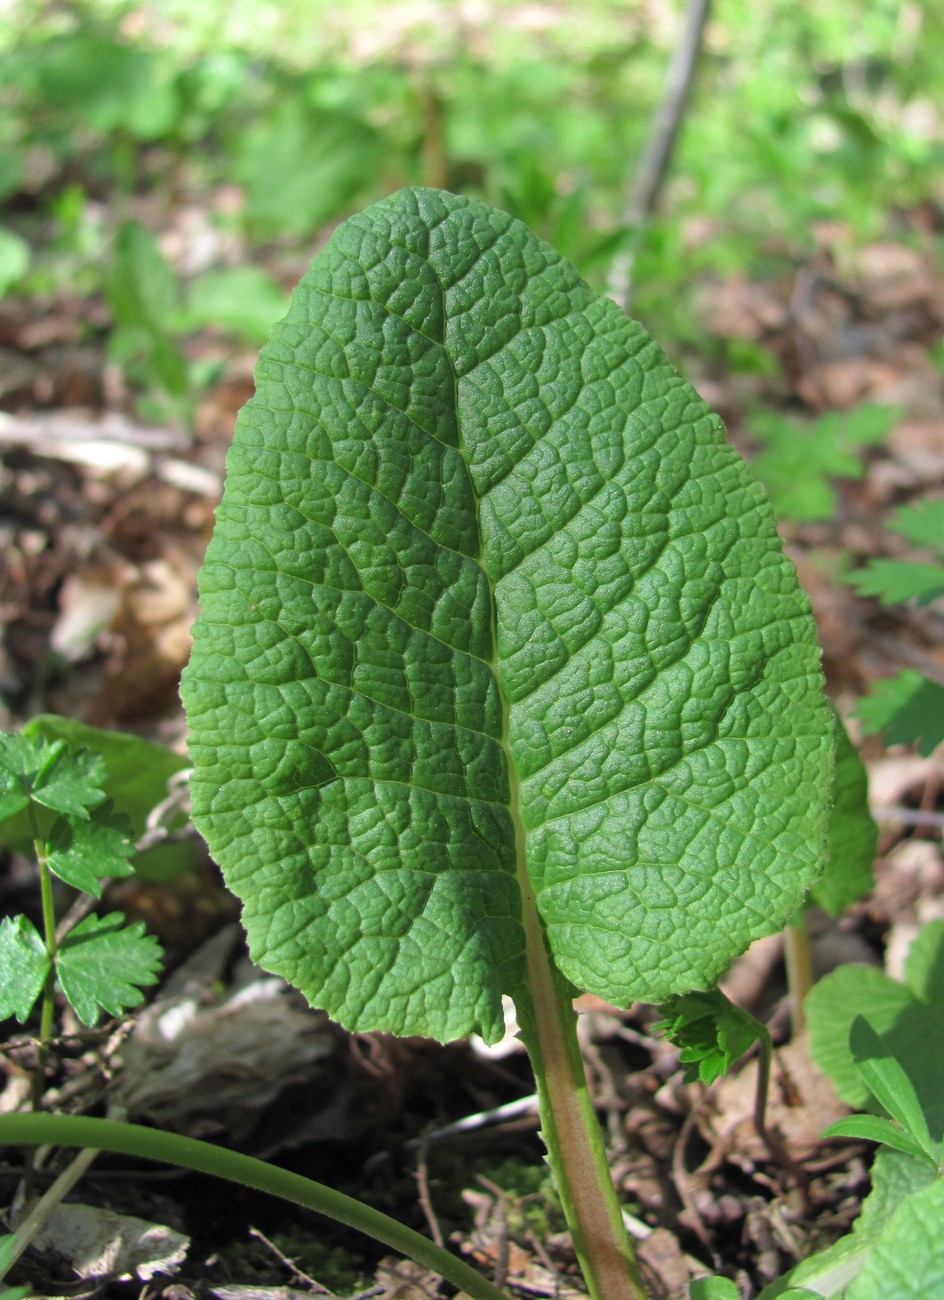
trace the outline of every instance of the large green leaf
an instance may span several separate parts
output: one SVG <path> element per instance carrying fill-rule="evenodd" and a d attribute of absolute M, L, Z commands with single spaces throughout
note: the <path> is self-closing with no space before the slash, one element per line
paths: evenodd
<path fill-rule="evenodd" d="M 836 747 L 825 871 L 811 891 L 811 900 L 835 917 L 873 887 L 873 869 L 878 830 L 870 812 L 868 798 L 868 776 L 865 766 L 850 738 L 838 713 L 834 715 Z"/>
<path fill-rule="evenodd" d="M 345 223 L 313 262 L 257 366 L 257 394 L 241 414 L 201 587 L 202 612 L 183 691 L 192 733 L 194 816 L 238 895 L 255 956 L 348 1026 L 449 1038 L 477 1028 L 490 1040 L 504 1032 L 500 998 L 523 980 L 522 890 L 534 891 L 557 967 L 574 984 L 621 1004 L 708 987 L 751 938 L 779 928 L 821 869 L 833 739 L 808 604 L 780 547 L 771 510 L 711 413 L 642 328 L 588 288 L 567 263 L 519 222 L 479 202 L 427 190 L 404 190 Z"/>

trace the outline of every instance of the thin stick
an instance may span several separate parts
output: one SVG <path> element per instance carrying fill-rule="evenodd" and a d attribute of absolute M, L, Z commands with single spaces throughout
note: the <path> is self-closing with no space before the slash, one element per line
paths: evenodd
<path fill-rule="evenodd" d="M 84 1174 L 100 1152 L 96 1148 L 85 1148 L 79 1152 L 33 1206 L 15 1230 L 8 1266 L 12 1266 L 30 1245 L 52 1212 Z"/>
<path fill-rule="evenodd" d="M 802 915 L 784 928 L 784 954 L 786 962 L 792 1033 L 794 1037 L 798 1036 L 805 1026 L 804 1001 L 813 984 L 812 964 L 808 929 Z"/>
<path fill-rule="evenodd" d="M 440 1225 L 432 1203 L 429 1186 L 427 1156 L 428 1152 L 428 1142 L 422 1140 L 417 1163 L 417 1180 L 419 1200 L 434 1242 L 440 1247 L 444 1247 L 445 1243 Z"/>
<path fill-rule="evenodd" d="M 652 213 L 668 172 L 680 128 L 690 97 L 704 30 L 711 9 L 711 0 L 689 0 L 681 35 L 670 62 L 664 94 L 654 116 L 642 158 L 632 180 L 625 210 L 625 223 L 634 230 L 633 246 L 615 259 L 610 276 L 609 295 L 628 312 L 631 307 L 634 250 L 642 228 Z"/>

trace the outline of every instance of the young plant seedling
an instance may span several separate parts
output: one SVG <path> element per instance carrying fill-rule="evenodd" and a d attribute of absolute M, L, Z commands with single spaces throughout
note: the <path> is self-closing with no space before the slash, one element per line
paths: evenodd
<path fill-rule="evenodd" d="M 107 775 L 102 758 L 84 750 L 72 751 L 62 739 L 52 742 L 19 734 L 0 733 L 0 823 L 25 811 L 29 819 L 39 877 L 42 906 L 43 934 L 22 914 L 0 922 L 0 1021 L 14 1015 L 23 1024 L 41 999 L 39 1036 L 41 1057 L 36 1080 L 41 1091 L 45 1048 L 52 1033 L 55 989 L 62 991 L 81 1022 L 94 1027 L 103 1010 L 114 1016 L 142 1002 L 141 987 L 155 983 L 162 953 L 156 939 L 144 933 L 143 922 L 126 926 L 123 914 L 86 915 L 63 930 L 58 929 L 52 886 L 53 875 L 92 898 L 101 898 L 103 879 L 132 875 L 134 847 L 127 818 L 115 812 L 102 787 Z"/>
<path fill-rule="evenodd" d="M 155 938 L 144 933 L 144 923 L 127 925 L 121 912 L 100 917 L 74 906 L 62 923 L 57 923 L 52 877 L 57 877 L 89 901 L 102 897 L 102 880 L 134 874 L 130 859 L 135 850 L 129 819 L 114 812 L 103 787 L 108 775 L 101 756 L 40 735 L 0 733 L 0 824 L 26 817 L 39 875 L 43 934 L 22 914 L 0 921 L 0 1022 L 12 1016 L 24 1024 L 39 1001 L 38 1045 L 30 1098 L 33 1111 L 41 1108 L 54 1025 L 56 992 L 62 992 L 82 1024 L 95 1026 L 103 1010 L 114 1016 L 143 1002 L 141 988 L 157 981 L 162 949 Z M 0 1280 L 26 1247 L 45 1212 L 43 1206 L 66 1193 L 95 1156 L 92 1149 L 80 1153 L 0 1250 Z M 32 1199 L 33 1159 L 27 1161 L 24 1184 L 27 1203 Z"/>
<path fill-rule="evenodd" d="M 257 366 L 257 395 L 241 413 L 201 587 L 202 613 L 182 691 L 191 729 L 193 815 L 243 905 L 253 955 L 349 1028 L 452 1039 L 477 1030 L 489 1042 L 503 1035 L 502 994 L 512 996 L 538 1083 L 544 1136 L 590 1293 L 613 1300 L 645 1294 L 610 1180 L 577 1046 L 571 997 L 586 989 L 620 1006 L 710 988 L 737 952 L 790 917 L 821 870 L 834 739 L 809 607 L 779 543 L 770 504 L 724 437 L 722 426 L 648 335 L 519 222 L 480 202 L 435 191 L 405 190 L 341 225 L 303 279 Z"/>

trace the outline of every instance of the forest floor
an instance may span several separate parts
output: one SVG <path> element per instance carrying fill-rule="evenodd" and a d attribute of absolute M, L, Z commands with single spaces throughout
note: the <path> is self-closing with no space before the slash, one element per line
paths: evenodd
<path fill-rule="evenodd" d="M 144 1013 L 89 1034 L 67 1020 L 47 1104 L 97 1112 L 118 1103 L 130 1116 L 265 1156 L 368 1200 L 475 1260 L 512 1294 L 529 1297 L 582 1295 L 573 1253 L 543 1165 L 528 1064 L 511 1036 L 499 1049 L 345 1034 L 246 959 L 234 902 L 196 840 L 189 840 L 189 866 L 169 881 L 115 883 L 105 901 L 148 923 L 168 948 L 167 976 Z M 218 373 L 197 404 L 193 434 L 144 423 L 106 356 L 101 302 L 63 296 L 47 301 L 9 297 L 0 304 L 2 516 L 0 684 L 11 727 L 43 711 L 142 734 L 184 752 L 184 725 L 176 692 L 195 612 L 196 575 L 208 540 L 236 410 L 251 393 L 253 354 L 206 333 L 189 341 L 190 360 L 212 356 Z M 816 258 L 780 279 L 705 284 L 702 315 L 707 332 L 765 350 L 778 364 L 766 373 L 690 375 L 747 453 L 752 449 L 747 407 L 813 415 L 875 401 L 896 408 L 891 432 L 865 453 L 862 477 L 834 482 L 837 506 L 828 521 L 784 523 L 783 536 L 814 604 L 831 695 L 845 716 L 874 680 L 910 665 L 944 681 L 944 625 L 935 608 L 885 607 L 856 595 L 841 574 L 876 555 L 899 553 L 896 537 L 880 527 L 895 507 L 940 491 L 944 478 L 944 375 L 929 359 L 944 324 L 944 272 L 910 237 L 865 248 L 851 263 L 835 258 L 825 229 Z M 736 1001 L 770 1022 L 778 1044 L 770 1106 L 790 1158 L 780 1161 L 751 1130 L 752 1061 L 710 1089 L 683 1083 L 676 1052 L 651 1033 L 654 1009 L 640 1005 L 622 1013 L 588 998 L 581 1021 L 589 1075 L 621 1196 L 655 1295 L 684 1296 L 688 1279 L 718 1267 L 738 1279 L 745 1297 L 851 1225 L 869 1185 L 865 1144 L 818 1141 L 822 1127 L 846 1110 L 811 1064 L 803 1036 L 791 1037 L 781 939 L 761 940 L 733 969 L 725 986 Z M 246 1191 L 131 1161 L 99 1157 L 80 1186 L 82 1201 L 165 1227 L 166 1273 L 159 1261 L 120 1277 L 76 1277 L 64 1240 L 32 1253 L 21 1266 L 38 1295 L 285 1300 L 324 1294 L 416 1298 L 448 1294 L 416 1265 L 395 1261 L 356 1234 Z M 819 972 L 853 959 L 900 969 L 901 952 L 919 924 L 944 914 L 944 759 L 863 741 L 880 834 L 875 889 L 839 919 L 813 917 L 813 950 Z M 4 1106 L 16 1104 L 34 1052 L 27 1036 L 6 1043 Z M 0 878 L 2 911 L 36 910 L 22 866 L 9 859 Z M 0 1168 L 6 1198 L 15 1190 L 17 1165 L 9 1152 Z"/>

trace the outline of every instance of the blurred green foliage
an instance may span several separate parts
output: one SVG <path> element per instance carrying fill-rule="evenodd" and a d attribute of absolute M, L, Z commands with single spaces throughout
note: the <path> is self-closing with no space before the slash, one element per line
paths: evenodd
<path fill-rule="evenodd" d="M 509 0 L 495 0 L 479 22 L 454 3 L 430 12 L 367 0 L 336 6 L 321 0 L 210 0 L 197 7 L 180 0 L 12 0 L 0 24 L 0 292 L 49 293 L 61 287 L 121 299 L 115 267 L 144 265 L 125 223 L 135 217 L 153 230 L 181 204 L 201 205 L 232 238 L 224 264 L 199 269 L 216 273 L 270 259 L 271 250 L 307 252 L 346 213 L 404 184 L 424 183 L 474 193 L 510 210 L 560 249 L 598 288 L 605 284 L 616 253 L 633 246 L 635 311 L 674 351 L 702 341 L 688 286 L 740 270 L 753 274 L 795 264 L 815 246 L 817 221 L 838 223 L 853 241 L 886 233 L 891 214 L 925 199 L 944 155 L 937 115 L 944 95 L 944 18 L 935 0 L 834 0 L 827 6 L 784 6 L 773 0 L 716 0 L 699 76 L 660 211 L 640 233 L 625 227 L 626 193 L 663 87 L 682 8 L 611 0 L 564 0 L 542 14 Z M 153 317 L 117 319 L 112 353 L 136 385 L 157 384 L 171 410 L 191 401 L 193 377 L 182 362 L 180 331 L 204 327 L 214 299 L 226 308 L 214 324 L 257 342 L 284 307 L 279 285 L 250 278 L 176 288 L 180 314 L 155 333 Z"/>
<path fill-rule="evenodd" d="M 917 605 L 927 605 L 944 597 L 944 499 L 935 499 L 900 508 L 889 521 L 888 527 L 926 554 L 928 559 L 898 558 L 876 558 L 848 577 L 861 595 L 877 596 L 885 606 L 913 600 Z M 916 742 L 922 755 L 929 755 L 944 739 L 944 684 L 909 667 L 894 676 L 877 682 L 870 693 L 858 703 L 855 713 L 867 733 L 884 732 L 887 744 Z"/>
<path fill-rule="evenodd" d="M 898 413 L 894 408 L 873 404 L 864 404 L 848 411 L 828 412 L 814 420 L 802 420 L 767 411 L 756 412 L 749 420 L 749 431 L 762 448 L 752 459 L 753 468 L 768 490 L 779 518 L 793 520 L 819 520 L 833 517 L 836 506 L 836 492 L 831 481 L 836 478 L 861 479 L 866 471 L 862 453 L 869 446 L 883 441 L 895 423 Z"/>
<path fill-rule="evenodd" d="M 43 209 L 77 174 L 89 189 L 116 185 L 128 192 L 168 182 L 170 163 L 186 158 L 186 186 L 238 182 L 245 192 L 241 218 L 253 237 L 307 240 L 349 210 L 404 183 L 427 182 L 475 191 L 515 211 L 587 270 L 600 273 L 619 238 L 625 186 L 642 146 L 676 35 L 677 10 L 603 0 L 562 4 L 542 23 L 509 0 L 493 0 L 491 20 L 471 29 L 460 5 L 444 4 L 439 19 L 361 0 L 340 10 L 325 3 L 203 4 L 198 15 L 175 0 L 144 6 L 124 0 L 27 4 L 8 5 L 8 28 L 0 36 L 0 196 L 26 195 Z M 665 211 L 639 249 L 641 294 L 663 304 L 681 279 L 708 265 L 720 271 L 807 244 L 816 218 L 839 219 L 865 238 L 882 230 L 890 209 L 922 199 L 944 149 L 933 118 L 944 75 L 944 20 L 932 0 L 835 1 L 822 6 L 719 0 L 707 37 L 696 98 L 685 127 Z M 686 222 L 693 214 L 719 222 L 711 237 L 693 244 Z"/>

